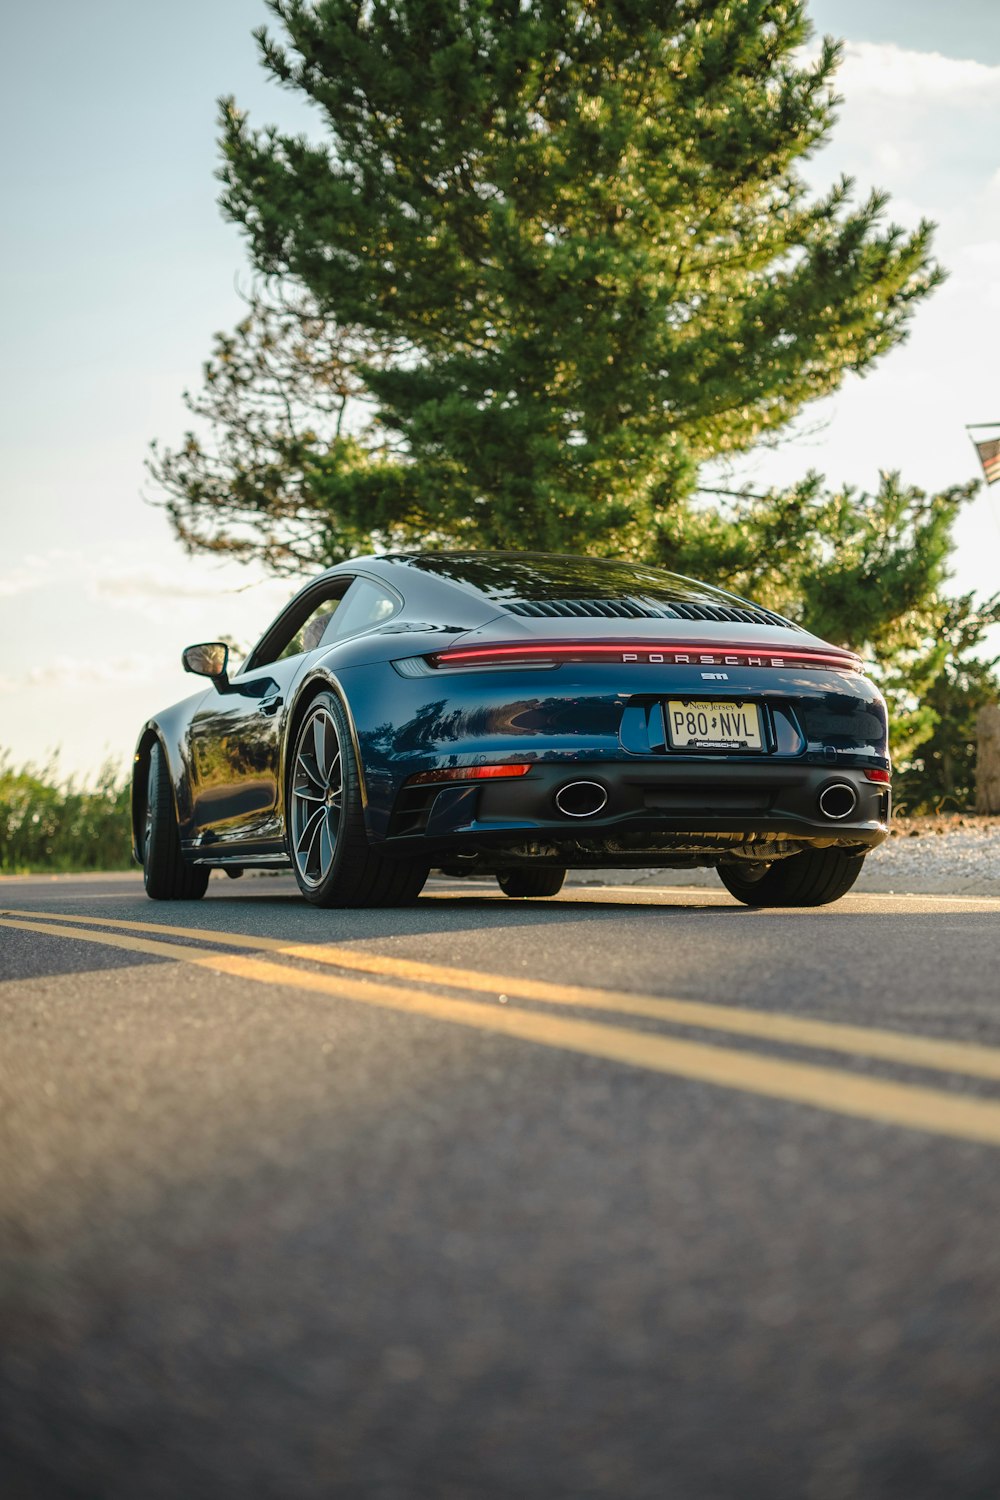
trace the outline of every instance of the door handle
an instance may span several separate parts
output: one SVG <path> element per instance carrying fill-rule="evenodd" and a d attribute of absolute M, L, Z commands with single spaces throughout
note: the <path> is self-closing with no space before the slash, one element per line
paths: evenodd
<path fill-rule="evenodd" d="M 265 716 L 273 716 L 283 704 L 283 698 L 279 693 L 261 700 L 258 711 Z"/>

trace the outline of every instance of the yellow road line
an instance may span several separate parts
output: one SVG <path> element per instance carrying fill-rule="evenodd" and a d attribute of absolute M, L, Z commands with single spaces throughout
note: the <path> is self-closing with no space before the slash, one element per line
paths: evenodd
<path fill-rule="evenodd" d="M 89 932 L 52 923 L 0 918 L 2 926 L 163 957 L 245 980 L 354 1001 L 651 1071 L 849 1116 L 984 1144 L 1000 1146 L 1000 1103 L 860 1076 L 838 1069 L 809 1065 L 592 1022 L 507 1006 L 501 1008 L 342 976 L 333 976 L 233 954 L 209 953 L 168 943 L 105 932 Z"/>
<path fill-rule="evenodd" d="M 539 911 L 570 902 L 578 904 L 653 905 L 682 905 L 687 909 L 709 906 L 732 911 L 740 911 L 740 904 L 720 886 L 638 884 L 631 885 L 564 886 L 556 897 L 530 903 Z M 857 915 L 857 908 L 864 903 L 881 902 L 888 910 L 907 902 L 912 904 L 910 914 L 920 914 L 946 904 L 993 910 L 1000 910 L 1000 896 L 967 895 L 926 892 L 878 891 L 855 888 L 834 905 L 816 908 L 786 908 L 760 912 L 762 916 L 803 919 Z M 471 886 L 467 879 L 460 878 L 451 883 L 425 887 L 420 900 L 452 901 L 457 899 L 504 905 L 511 899 L 487 886 Z"/>
<path fill-rule="evenodd" d="M 46 920 L 105 926 L 191 938 L 403 980 L 536 1002 L 636 1017 L 757 1039 L 767 1042 L 868 1057 L 897 1064 L 1000 1081 L 1000 1048 L 803 1017 L 781 1012 L 757 1011 L 721 1004 L 681 1000 L 548 982 L 519 976 L 460 969 L 333 946 L 291 943 L 286 940 L 229 933 L 219 930 L 117 920 L 108 917 L 47 915 Z M 37 911 L 10 911 L 11 916 L 39 919 Z"/>

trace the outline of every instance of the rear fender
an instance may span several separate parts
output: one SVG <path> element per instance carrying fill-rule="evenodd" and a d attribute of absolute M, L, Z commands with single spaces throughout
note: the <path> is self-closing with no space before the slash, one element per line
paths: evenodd
<path fill-rule="evenodd" d="M 288 711 L 280 751 L 278 806 L 281 817 L 285 820 L 287 801 L 287 789 L 291 754 L 299 728 L 311 702 L 322 692 L 329 692 L 335 695 L 343 710 L 348 724 L 358 775 L 361 800 L 367 828 L 369 803 L 366 773 L 356 723 L 349 700 L 341 682 L 335 673 L 327 668 L 319 668 L 298 684 Z"/>

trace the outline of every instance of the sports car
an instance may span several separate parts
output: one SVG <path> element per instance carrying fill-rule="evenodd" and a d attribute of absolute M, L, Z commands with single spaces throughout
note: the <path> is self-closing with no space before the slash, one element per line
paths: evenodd
<path fill-rule="evenodd" d="M 187 647 L 184 668 L 209 680 L 194 696 L 148 719 L 135 750 L 132 805 L 134 849 L 152 899 L 189 899 L 203 895 L 211 872 L 291 867 L 304 898 L 321 907 L 401 904 L 415 899 L 433 867 L 451 876 L 491 873 L 509 897 L 554 896 L 570 868 L 714 866 L 727 890 L 749 906 L 813 906 L 839 899 L 855 882 L 867 853 L 889 834 L 890 780 L 885 703 L 857 656 L 744 599 L 662 569 L 619 561 L 525 553 L 412 552 L 356 559 L 331 568 L 303 586 L 238 666 L 220 641 Z"/>

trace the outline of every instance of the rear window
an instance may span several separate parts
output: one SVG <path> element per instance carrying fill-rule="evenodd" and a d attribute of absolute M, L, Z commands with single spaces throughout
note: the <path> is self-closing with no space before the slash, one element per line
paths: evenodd
<path fill-rule="evenodd" d="M 668 603 L 691 601 L 723 601 L 730 597 L 711 587 L 661 569 L 618 561 L 545 554 L 515 553 L 443 553 L 406 557 L 409 565 L 475 589 L 496 603 L 527 602 L 579 598 L 597 599 L 641 595 Z"/>
<path fill-rule="evenodd" d="M 399 561 L 478 591 L 497 606 L 514 614 L 534 616 L 574 615 L 655 616 L 714 619 L 738 619 L 746 622 L 788 624 L 783 618 L 757 606 L 745 604 L 716 588 L 655 567 L 618 561 L 545 554 L 515 553 L 444 553 L 406 556 Z"/>

